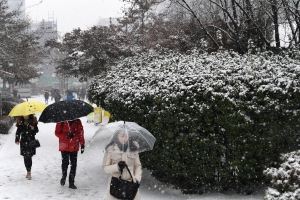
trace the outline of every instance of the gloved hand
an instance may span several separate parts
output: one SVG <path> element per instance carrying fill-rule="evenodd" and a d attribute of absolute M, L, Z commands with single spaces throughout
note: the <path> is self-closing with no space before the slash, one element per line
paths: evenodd
<path fill-rule="evenodd" d="M 85 146 L 81 146 L 81 154 L 83 154 L 85 149 Z"/>
<path fill-rule="evenodd" d="M 127 164 L 126 165 L 125 161 L 120 161 L 118 164 L 118 166 L 121 172 L 122 172 L 125 167 Z"/>
<path fill-rule="evenodd" d="M 67 138 L 68 138 L 72 139 L 74 135 L 74 134 L 70 132 L 70 133 L 67 134 Z"/>

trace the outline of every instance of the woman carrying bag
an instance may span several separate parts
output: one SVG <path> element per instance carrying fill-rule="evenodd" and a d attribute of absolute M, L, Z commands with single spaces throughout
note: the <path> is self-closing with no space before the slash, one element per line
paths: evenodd
<path fill-rule="evenodd" d="M 106 151 L 104 155 L 102 167 L 104 171 L 110 175 L 108 182 L 108 187 L 107 200 L 117 200 L 117 198 L 112 195 L 110 190 L 112 177 L 116 177 L 125 180 L 130 181 L 133 179 L 134 182 L 139 183 L 141 180 L 142 172 L 141 167 L 142 169 L 141 163 L 139 157 L 138 150 L 139 146 L 138 143 L 133 140 L 133 138 L 129 138 L 124 130 L 120 130 L 119 132 L 115 133 L 112 141 L 106 147 Z M 133 200 L 140 200 L 140 194 L 138 190 Z M 127 167 L 128 167 L 130 172 L 128 172 Z"/>
<path fill-rule="evenodd" d="M 15 142 L 18 146 L 20 143 L 20 153 L 24 158 L 24 162 L 27 173 L 26 178 L 31 181 L 31 178 L 32 156 L 36 154 L 36 148 L 35 148 L 30 145 L 30 142 L 35 140 L 35 136 L 39 131 L 37 124 L 38 124 L 37 118 L 32 114 L 30 115 L 22 116 L 17 119 L 17 124 L 16 122 L 17 129 L 15 138 Z"/>

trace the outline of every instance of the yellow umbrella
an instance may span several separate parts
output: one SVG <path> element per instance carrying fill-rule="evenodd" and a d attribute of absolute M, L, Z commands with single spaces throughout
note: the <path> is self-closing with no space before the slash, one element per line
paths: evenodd
<path fill-rule="evenodd" d="M 46 108 L 46 105 L 43 103 L 39 101 L 28 101 L 18 104 L 10 111 L 9 116 L 24 116 L 41 112 Z"/>

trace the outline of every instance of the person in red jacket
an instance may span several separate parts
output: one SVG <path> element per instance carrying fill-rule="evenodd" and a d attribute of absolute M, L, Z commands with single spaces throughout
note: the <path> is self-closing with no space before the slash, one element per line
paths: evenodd
<path fill-rule="evenodd" d="M 69 162 L 70 160 L 71 166 L 71 167 L 69 175 L 69 188 L 73 189 L 77 189 L 78 188 L 74 185 L 77 165 L 77 159 L 79 148 L 80 146 L 81 148 L 81 155 L 84 151 L 85 143 L 83 126 L 80 119 L 76 119 L 72 121 L 70 121 L 60 122 L 56 124 L 55 133 L 55 134 L 59 139 L 59 151 L 61 151 L 62 159 L 62 166 L 61 164 L 62 172 L 62 177 L 60 181 L 60 184 L 64 187 L 67 175 L 67 174 Z"/>

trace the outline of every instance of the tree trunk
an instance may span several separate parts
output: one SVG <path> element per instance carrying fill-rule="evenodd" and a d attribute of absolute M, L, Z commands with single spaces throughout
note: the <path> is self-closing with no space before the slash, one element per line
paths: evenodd
<path fill-rule="evenodd" d="M 272 14 L 274 25 L 275 38 L 276 46 L 277 49 L 280 48 L 280 43 L 279 30 L 278 17 L 278 13 L 277 0 L 272 0 L 271 5 L 272 10 Z"/>

